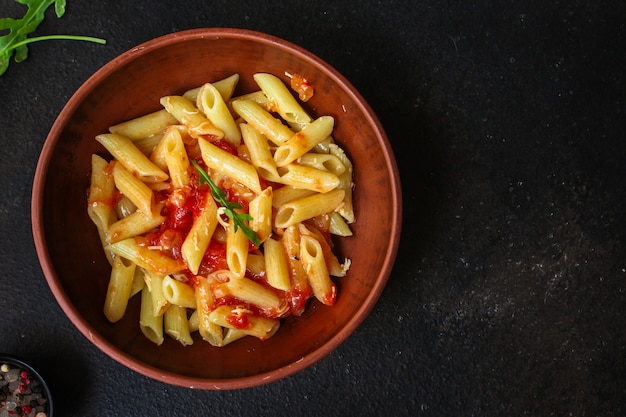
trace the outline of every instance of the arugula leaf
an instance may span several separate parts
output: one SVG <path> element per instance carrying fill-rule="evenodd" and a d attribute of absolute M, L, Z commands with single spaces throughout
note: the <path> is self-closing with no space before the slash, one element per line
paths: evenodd
<path fill-rule="evenodd" d="M 234 222 L 234 228 L 235 232 L 240 228 L 249 240 L 259 247 L 261 245 L 257 234 L 243 222 L 253 220 L 252 216 L 246 213 L 239 213 L 233 210 L 243 208 L 238 202 L 229 202 L 224 191 L 217 186 L 211 179 L 207 172 L 203 170 L 195 160 L 191 160 L 192 164 L 198 172 L 200 177 L 200 184 L 207 183 L 211 191 L 213 197 L 224 209 L 226 216 Z"/>
<path fill-rule="evenodd" d="M 51 35 L 28 38 L 27 35 L 35 31 L 44 19 L 46 10 L 53 4 L 55 5 L 55 12 L 57 17 L 60 18 L 64 15 L 66 6 L 66 0 L 16 0 L 16 1 L 29 7 L 23 18 L 19 19 L 7 18 L 0 18 L 0 30 L 9 30 L 9 33 L 0 37 L 0 76 L 4 74 L 9 66 L 10 60 L 13 56 L 16 63 L 24 61 L 28 55 L 28 49 L 27 45 L 30 43 L 48 40 L 70 40 L 87 41 L 102 44 L 107 42 L 103 39 L 85 36 L 63 35 Z"/>

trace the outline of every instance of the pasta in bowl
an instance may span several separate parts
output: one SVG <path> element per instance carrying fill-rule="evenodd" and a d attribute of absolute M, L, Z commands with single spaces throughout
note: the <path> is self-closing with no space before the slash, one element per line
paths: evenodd
<path fill-rule="evenodd" d="M 42 269 L 56 299 L 77 328 L 105 353 L 139 373 L 173 384 L 204 389 L 231 389 L 258 385 L 291 375 L 322 358 L 347 338 L 373 308 L 391 272 L 399 238 L 401 218 L 401 194 L 395 161 L 381 124 L 353 86 L 325 62 L 297 46 L 265 34 L 236 29 L 198 29 L 157 38 L 118 57 L 94 74 L 71 98 L 53 126 L 42 151 L 33 186 L 33 234 Z"/>

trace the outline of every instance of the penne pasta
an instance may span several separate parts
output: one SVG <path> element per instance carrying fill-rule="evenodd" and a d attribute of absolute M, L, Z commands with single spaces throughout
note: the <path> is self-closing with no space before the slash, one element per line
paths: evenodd
<path fill-rule="evenodd" d="M 257 194 L 262 192 L 258 175 L 254 167 L 248 163 L 231 154 L 203 139 L 198 140 L 202 154 L 202 159 L 208 167 L 242 184 Z"/>
<path fill-rule="evenodd" d="M 192 345 L 193 343 L 189 328 L 189 323 L 187 317 L 187 312 L 186 308 L 176 305 L 171 305 L 164 314 L 163 318 L 164 332 L 174 339 L 178 341 L 184 346 Z"/>
<path fill-rule="evenodd" d="M 170 113 L 163 109 L 161 110 L 120 123 L 109 128 L 109 132 L 115 134 L 124 136 L 133 141 L 141 140 L 164 132 L 169 125 L 176 124 L 177 120 Z"/>
<path fill-rule="evenodd" d="M 218 90 L 224 101 L 229 101 L 234 93 L 236 87 L 239 80 L 239 74 L 234 74 L 228 77 L 212 83 L 213 86 Z M 182 96 L 188 99 L 194 104 L 197 100 L 198 95 L 202 86 L 186 91 Z"/>
<path fill-rule="evenodd" d="M 108 245 L 107 232 L 109 228 L 109 224 L 116 220 L 116 214 L 113 208 L 115 204 L 115 185 L 111 169 L 111 165 L 105 160 L 99 156 L 94 154 L 92 157 L 92 173 L 90 181 L 87 212 L 92 222 L 96 226 L 101 243 L 104 249 Z M 113 261 L 113 255 L 107 250 L 105 250 L 105 256 L 111 264 Z"/>
<path fill-rule="evenodd" d="M 243 277 L 239 278 L 235 277 L 229 270 L 227 272 L 231 279 L 224 283 L 219 285 L 218 290 L 220 294 L 233 296 L 244 302 L 252 304 L 276 317 L 280 315 L 284 308 L 280 298 L 277 294 L 266 287 L 248 278 Z"/>
<path fill-rule="evenodd" d="M 161 345 L 164 341 L 163 324 L 163 315 L 154 316 L 153 311 L 152 292 L 145 286 L 141 293 L 141 297 L 140 318 L 139 323 L 140 329 L 146 338 L 157 345 Z"/>
<path fill-rule="evenodd" d="M 274 144 L 279 145 L 290 139 L 295 133 L 255 102 L 248 100 L 236 100 L 231 103 L 234 111 L 245 120 L 248 124 L 256 129 L 261 134 L 273 142 Z"/>
<path fill-rule="evenodd" d="M 241 133 L 224 100 L 217 88 L 209 83 L 207 83 L 199 89 L 197 100 L 197 106 L 214 125 L 217 128 L 223 132 L 225 140 L 235 147 L 241 143 Z"/>
<path fill-rule="evenodd" d="M 125 312 L 131 292 L 136 266 L 135 264 L 126 260 L 121 257 L 116 257 L 113 262 L 110 278 L 108 285 L 104 306 L 104 313 L 106 318 L 111 322 L 116 322 L 122 318 Z"/>
<path fill-rule="evenodd" d="M 345 172 L 346 168 L 339 158 L 330 154 L 324 154 L 309 152 L 311 153 L 306 153 L 297 159 L 297 164 L 312 167 L 321 170 L 325 170 L 339 176 Z"/>
<path fill-rule="evenodd" d="M 232 108 L 232 102 L 239 100 L 248 100 L 254 102 L 260 106 L 264 110 L 271 113 L 275 111 L 275 108 L 273 108 L 273 104 L 263 92 L 264 91 L 258 90 L 260 91 L 256 91 L 231 98 L 229 102 Z"/>
<path fill-rule="evenodd" d="M 202 338 L 214 346 L 221 346 L 223 342 L 223 329 L 217 324 L 210 320 L 209 316 L 214 307 L 214 299 L 212 294 L 210 282 L 205 277 L 197 276 L 196 278 L 198 282 L 195 289 L 198 330 Z"/>
<path fill-rule="evenodd" d="M 180 271 L 187 268 L 183 261 L 174 259 L 164 255 L 160 250 L 153 250 L 145 246 L 140 246 L 134 238 L 129 238 L 111 244 L 107 246 L 108 250 L 133 262 L 144 269 L 153 273 L 165 275 Z"/>
<path fill-rule="evenodd" d="M 248 335 L 247 333 L 239 329 L 233 328 L 230 328 L 226 329 L 225 334 L 223 340 L 222 346 L 225 346 L 234 342 Z M 266 336 L 266 338 L 268 337 L 270 336 Z"/>
<path fill-rule="evenodd" d="M 286 256 L 284 249 L 280 242 L 269 237 L 264 243 L 264 255 L 266 268 L 267 280 L 268 284 L 277 289 L 286 291 L 291 288 L 291 283 Z"/>
<path fill-rule="evenodd" d="M 327 171 L 305 166 L 294 164 L 290 164 L 286 166 L 278 168 L 280 177 L 274 180 L 275 182 L 322 193 L 325 193 L 334 189 L 340 185 L 340 179 L 334 174 Z"/>
<path fill-rule="evenodd" d="M 247 124 L 242 123 L 239 126 L 241 130 L 244 143 L 247 147 L 252 165 L 254 166 L 261 177 L 266 179 L 277 178 L 279 177 L 274 159 L 270 151 L 268 140 L 255 129 Z"/>
<path fill-rule="evenodd" d="M 353 167 L 351 162 L 343 150 L 335 144 L 329 144 L 329 152 L 340 160 L 345 167 L 345 171 L 339 175 L 340 183 L 338 187 L 344 190 L 345 194 L 343 203 L 337 211 L 346 219 L 347 223 L 353 223 L 355 220 L 355 216 L 352 195 L 354 185 L 353 182 Z"/>
<path fill-rule="evenodd" d="M 197 274 L 202 260 L 215 230 L 217 226 L 217 206 L 212 198 L 207 195 L 203 208 L 198 217 L 194 220 L 190 230 L 181 246 L 181 254 L 189 269 L 193 274 Z"/>
<path fill-rule="evenodd" d="M 169 304 L 187 308 L 195 309 L 196 305 L 195 292 L 192 286 L 186 283 L 180 281 L 167 274 L 163 279 L 161 284 L 162 288 L 162 292 L 165 299 Z"/>
<path fill-rule="evenodd" d="M 316 192 L 308 189 L 300 188 L 299 187 L 286 185 L 277 189 L 273 191 L 272 200 L 272 206 L 276 208 L 281 206 L 293 200 L 309 196 L 315 194 Z"/>
<path fill-rule="evenodd" d="M 113 177 L 116 188 L 134 204 L 134 206 L 146 216 L 151 216 L 154 197 L 152 190 L 143 182 L 131 173 L 120 163 L 116 161 L 113 164 Z"/>
<path fill-rule="evenodd" d="M 142 211 L 136 211 L 123 218 L 112 223 L 107 230 L 106 237 L 108 242 L 113 243 L 129 238 L 144 234 L 156 228 L 162 224 L 165 219 L 165 217 L 159 214 L 146 216 Z M 160 209 L 155 209 L 155 213 L 159 213 Z"/>
<path fill-rule="evenodd" d="M 277 167 L 283 167 L 291 163 L 309 151 L 319 143 L 326 139 L 332 132 L 334 125 L 334 119 L 329 116 L 321 116 L 313 122 L 307 125 L 300 131 L 296 133 L 287 141 L 279 145 L 274 154 L 274 158 Z"/>
<path fill-rule="evenodd" d="M 330 278 L 321 247 L 319 242 L 313 237 L 306 235 L 302 235 L 300 245 L 300 258 L 302 262 L 309 279 L 310 284 L 314 295 L 321 303 L 328 305 L 334 305 L 336 297 L 336 287 Z"/>
<path fill-rule="evenodd" d="M 219 326 L 235 330 L 239 330 L 247 335 L 253 336 L 263 340 L 267 339 L 276 333 L 280 325 L 279 320 L 261 317 L 248 314 L 246 310 L 238 307 L 221 306 L 213 310 L 209 315 L 209 320 L 213 323 Z"/>
<path fill-rule="evenodd" d="M 276 75 L 265 73 L 258 73 L 253 76 L 255 81 L 259 86 L 263 92 L 273 104 L 272 108 L 288 123 L 295 123 L 299 124 L 311 122 L 311 118 L 294 97 L 284 83 Z"/>
<path fill-rule="evenodd" d="M 146 156 L 150 156 L 163 137 L 163 133 L 159 133 L 140 139 L 133 141 L 134 145 Z"/>
<path fill-rule="evenodd" d="M 167 129 L 162 139 L 162 148 L 165 155 L 165 163 L 171 179 L 171 185 L 175 188 L 181 188 L 189 185 L 191 180 L 188 172 L 190 165 L 186 149 L 180 131 L 177 127 L 172 126 Z"/>
<path fill-rule="evenodd" d="M 216 127 L 206 117 L 190 100 L 182 96 L 166 96 L 159 99 L 162 106 L 176 118 L 178 122 L 186 126 L 191 134 L 196 136 L 211 137 L 216 139 L 220 139 L 224 137 L 224 133 Z"/>
<path fill-rule="evenodd" d="M 300 231 L 297 225 L 286 227 L 281 240 L 282 245 L 287 256 L 286 257 L 288 264 L 292 288 L 303 291 L 310 287 L 308 282 L 308 278 L 300 259 Z"/>
<path fill-rule="evenodd" d="M 345 193 L 343 190 L 334 190 L 327 193 L 319 193 L 306 197 L 291 201 L 278 208 L 275 216 L 274 225 L 277 228 L 282 229 L 296 224 L 322 214 L 334 211 L 342 203 Z"/>
<path fill-rule="evenodd" d="M 257 234 L 260 242 L 266 241 L 270 236 L 272 232 L 272 198 L 273 192 L 271 187 L 267 187 L 249 203 L 249 213 L 252 218 L 249 223 L 250 228 Z"/>
<path fill-rule="evenodd" d="M 345 237 L 352 236 L 353 233 L 346 221 L 338 212 L 332 212 L 330 216 L 330 225 L 329 232 L 334 235 Z"/>
<path fill-rule="evenodd" d="M 102 134 L 96 136 L 96 140 L 102 144 L 120 163 L 124 165 L 127 170 L 144 182 L 153 182 L 164 181 L 168 179 L 168 175 L 153 163 L 127 138 L 123 136 L 115 134 Z"/>
<path fill-rule="evenodd" d="M 135 270 L 129 298 L 131 298 L 142 291 L 145 286 L 144 274 L 145 274 L 144 270 L 140 267 L 136 267 Z"/>
<path fill-rule="evenodd" d="M 104 316 L 113 323 L 124 317 L 130 297 L 140 293 L 139 329 L 149 340 L 160 346 L 166 335 L 184 346 L 194 344 L 193 332 L 213 346 L 223 347 L 249 335 L 263 341 L 275 334 L 283 318 L 302 315 L 309 299 L 315 298 L 325 305 L 334 305 L 338 293 L 333 278 L 346 276 L 351 260 L 339 261 L 330 236 L 351 236 L 350 223 L 354 221 L 352 164 L 332 135 L 336 119 L 323 114 L 313 119 L 279 77 L 259 72 L 253 76 L 259 90 L 232 98 L 239 79 L 238 74 L 188 90 L 182 95 L 170 95 L 159 98 L 163 109 L 110 127 L 108 132 L 95 137 L 110 154 L 110 160 L 92 154 L 87 213 L 97 229 L 106 256 L 112 266 L 103 306 Z"/>
<path fill-rule="evenodd" d="M 163 275 L 154 273 L 150 271 L 145 271 L 144 278 L 146 286 L 150 292 L 151 296 L 151 301 L 153 308 L 153 316 L 162 316 L 169 306 L 168 300 L 166 298 L 163 292 L 163 283 L 165 276 Z"/>
<path fill-rule="evenodd" d="M 231 221 L 228 225 L 226 245 L 226 260 L 229 269 L 235 277 L 242 278 L 246 271 L 249 244 L 248 243 L 248 239 L 241 228 L 238 228 L 235 232 L 235 223 Z"/>

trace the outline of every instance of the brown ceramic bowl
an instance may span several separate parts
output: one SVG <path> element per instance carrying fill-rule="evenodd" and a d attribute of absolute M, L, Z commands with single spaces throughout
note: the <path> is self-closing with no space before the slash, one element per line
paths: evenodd
<path fill-rule="evenodd" d="M 172 34 L 149 41 L 123 54 L 100 69 L 81 86 L 60 113 L 45 142 L 35 174 L 32 201 L 33 234 L 40 263 L 51 290 L 67 316 L 88 339 L 109 356 L 139 373 L 170 384 L 203 389 L 234 389 L 264 384 L 295 373 L 321 359 L 347 338 L 370 312 L 386 284 L 395 258 L 401 226 L 401 193 L 396 163 L 384 131 L 368 104 L 347 80 L 318 57 L 286 41 L 260 33 L 236 29 L 199 29 Z M 154 345 L 143 336 L 138 327 L 138 296 L 132 299 L 125 317 L 113 325 L 103 316 L 102 307 L 110 271 L 95 229 L 86 212 L 86 192 L 89 182 L 90 154 L 105 152 L 93 138 L 112 125 L 159 109 L 159 97 L 171 94 L 181 94 L 188 89 L 238 73 L 241 79 L 236 94 L 255 91 L 252 75 L 257 72 L 270 72 L 286 80 L 285 71 L 302 74 L 314 86 L 315 94 L 304 106 L 314 115 L 332 115 L 336 121 L 334 135 L 352 159 L 355 167 L 355 208 L 358 220 L 353 224 L 354 236 L 339 243 L 337 251 L 353 260 L 348 276 L 335 280 L 339 290 L 336 304 L 330 308 L 311 300 L 303 316 L 285 319 L 276 335 L 264 342 L 251 338 L 243 339 L 223 348 L 215 348 L 200 339 L 187 348 L 168 338 L 161 346 Z"/>

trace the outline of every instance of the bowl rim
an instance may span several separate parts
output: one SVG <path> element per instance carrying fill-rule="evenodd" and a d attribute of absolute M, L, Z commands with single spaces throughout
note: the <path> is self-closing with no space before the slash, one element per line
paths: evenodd
<path fill-rule="evenodd" d="M 190 388 L 217 390 L 237 389 L 258 386 L 290 376 L 308 367 L 326 356 L 348 338 L 365 319 L 378 300 L 390 276 L 396 257 L 400 239 L 402 219 L 402 199 L 400 177 L 394 154 L 386 134 L 379 120 L 368 103 L 348 80 L 324 60 L 311 52 L 285 39 L 253 30 L 234 28 L 197 28 L 166 34 L 139 44 L 114 58 L 95 72 L 76 90 L 58 115 L 45 140 L 37 164 L 34 177 L 31 200 L 32 233 L 40 265 L 52 293 L 65 314 L 83 335 L 104 353 L 121 364 L 143 375 L 162 382 Z M 43 224 L 43 197 L 45 185 L 45 176 L 50 160 L 63 128 L 62 121 L 75 112 L 85 97 L 89 95 L 102 79 L 106 78 L 118 68 L 164 46 L 204 38 L 209 39 L 237 39 L 266 44 L 287 51 L 319 69 L 336 82 L 342 86 L 373 127 L 378 142 L 388 150 L 385 154 L 385 164 L 390 173 L 390 200 L 392 204 L 392 216 L 389 227 L 392 232 L 378 279 L 354 315 L 339 332 L 295 363 L 263 373 L 244 377 L 219 379 L 186 376 L 163 370 L 133 358 L 105 339 L 86 321 L 72 304 L 67 294 L 58 283 L 58 277 L 49 255 Z"/>
<path fill-rule="evenodd" d="M 50 387 L 46 380 L 31 364 L 20 357 L 15 355 L 0 352 L 0 363 L 9 363 L 13 365 L 16 365 L 26 370 L 32 374 L 39 382 L 44 392 L 47 402 L 47 411 L 46 415 L 49 417 L 52 417 L 54 413 L 54 410 L 52 394 Z"/>

